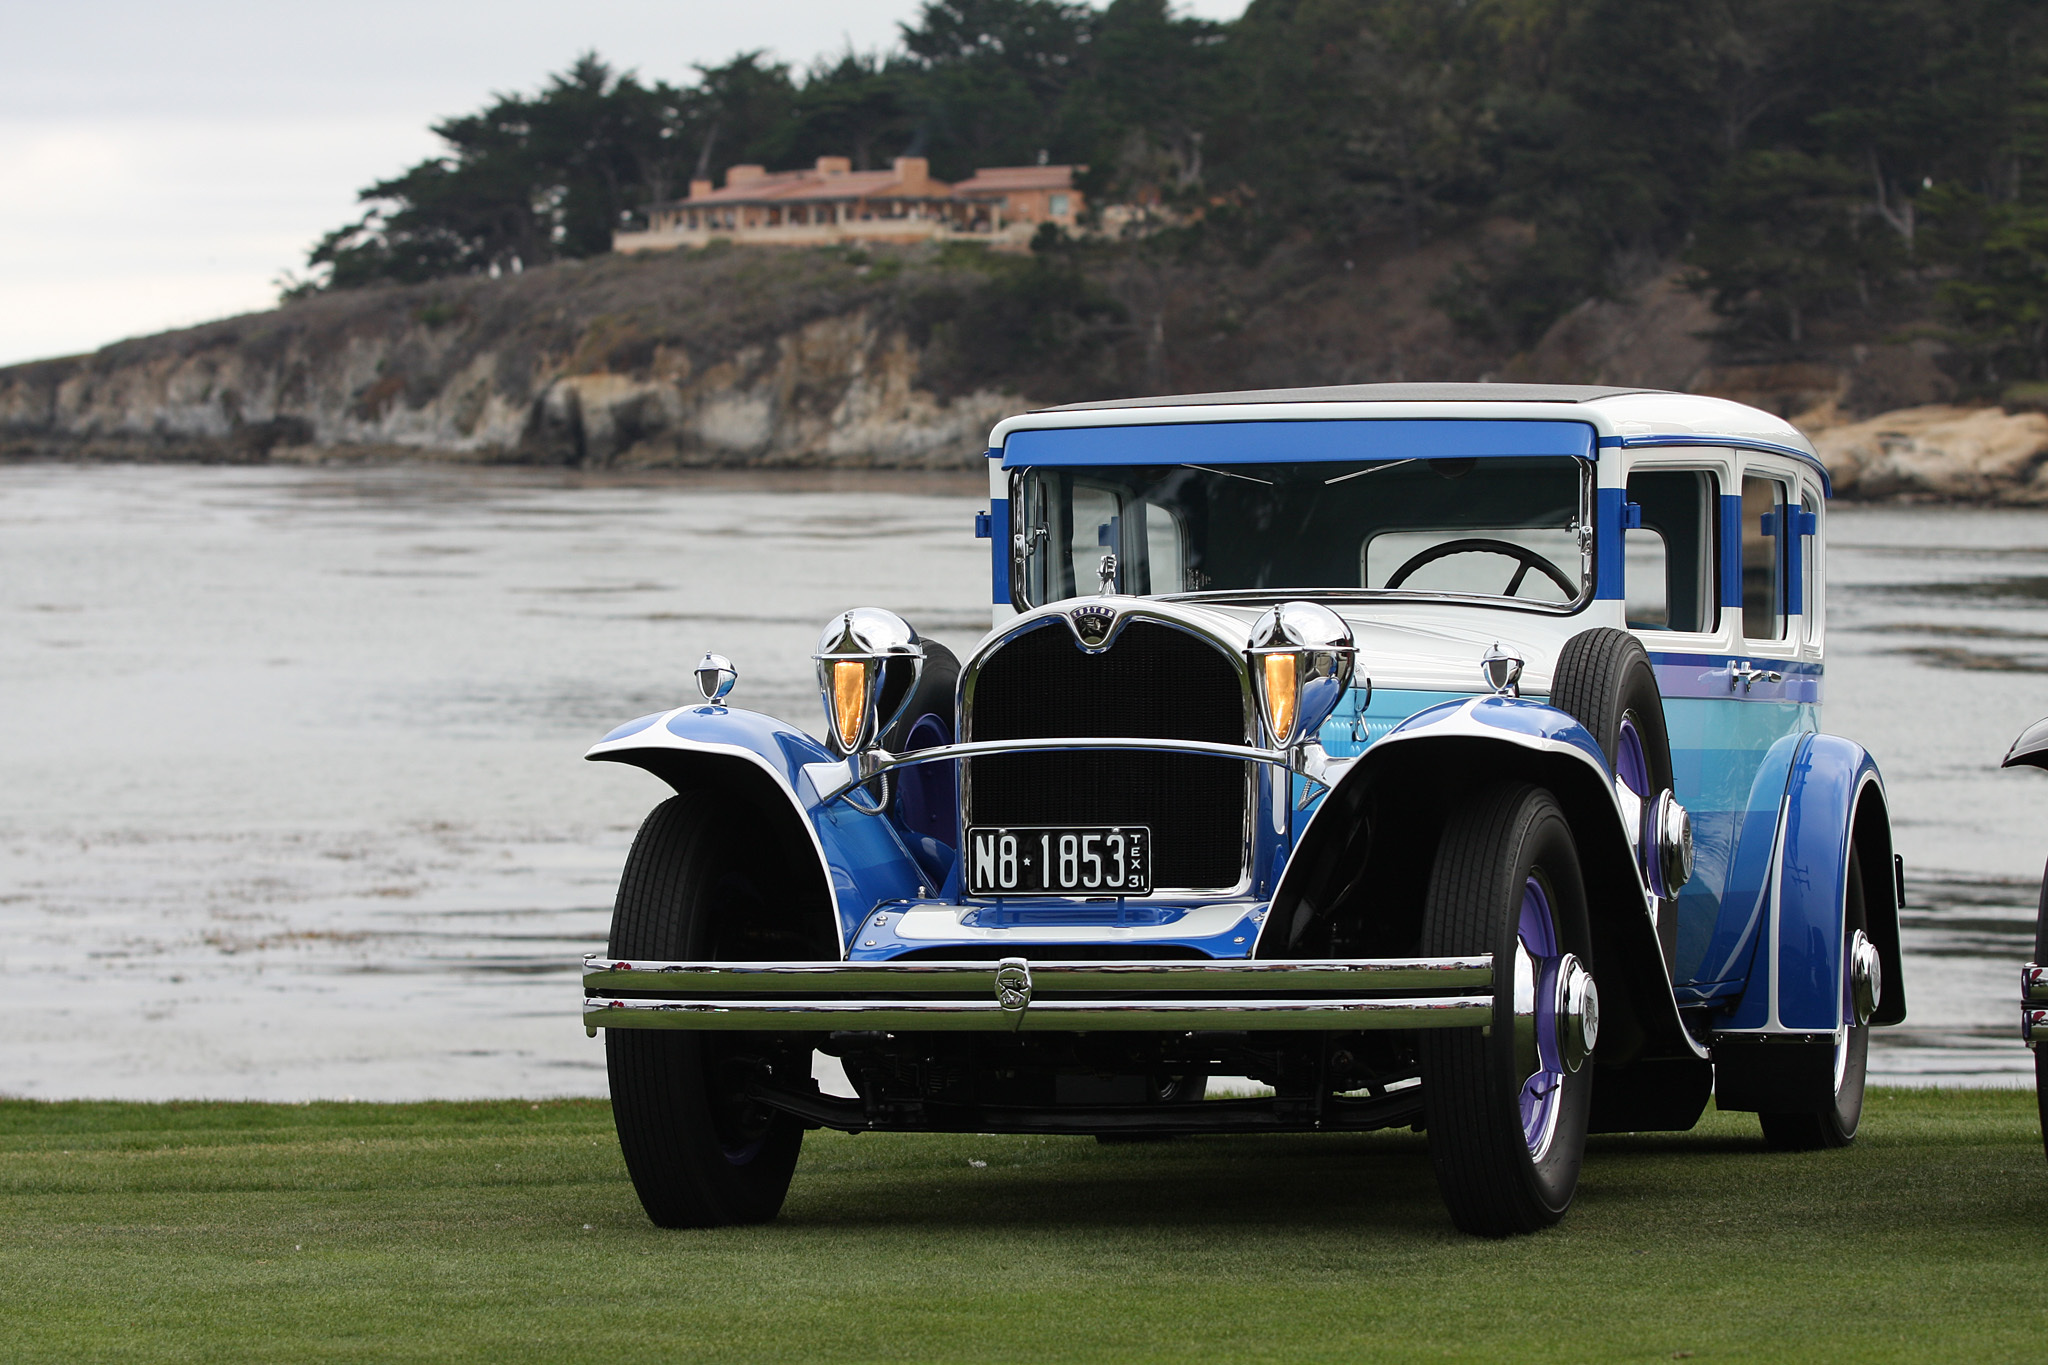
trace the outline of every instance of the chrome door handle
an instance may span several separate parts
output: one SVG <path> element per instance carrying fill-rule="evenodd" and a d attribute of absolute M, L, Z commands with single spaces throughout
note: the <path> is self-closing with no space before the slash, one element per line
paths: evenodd
<path fill-rule="evenodd" d="M 1732 693 L 1738 683 L 1745 694 L 1749 692 L 1753 684 L 1758 681 L 1781 682 L 1784 676 L 1781 672 L 1754 668 L 1747 659 L 1737 664 L 1731 664 L 1729 669 L 1730 689 Z"/>

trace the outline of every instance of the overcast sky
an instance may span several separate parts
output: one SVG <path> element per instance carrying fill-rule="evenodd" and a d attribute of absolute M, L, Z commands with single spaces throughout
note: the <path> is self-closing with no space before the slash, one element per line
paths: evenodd
<path fill-rule="evenodd" d="M 110 341 L 272 305 L 280 272 L 299 268 L 319 235 L 355 216 L 355 191 L 437 151 L 428 123 L 480 107 L 493 92 L 532 90 L 587 48 L 650 79 L 689 80 L 693 63 L 715 63 L 742 49 L 762 48 L 801 67 L 823 53 L 890 47 L 917 0 L 471 0 L 363 0 L 317 6 L 290 0 L 99 0 L 91 5 L 17 2 L 0 11 L 0 363 L 87 351 Z M 1235 18 L 1246 0 L 1182 0 L 1180 10 L 1213 18 Z"/>

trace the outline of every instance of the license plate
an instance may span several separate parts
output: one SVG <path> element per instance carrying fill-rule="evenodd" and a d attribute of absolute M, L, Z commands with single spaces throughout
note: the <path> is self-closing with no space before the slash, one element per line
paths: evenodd
<path fill-rule="evenodd" d="M 1057 894 L 1140 895 L 1150 890 L 1149 829 L 1141 826 L 1085 827 L 972 827 L 968 832 L 967 886 L 970 894 L 983 895 L 1046 893 Z"/>

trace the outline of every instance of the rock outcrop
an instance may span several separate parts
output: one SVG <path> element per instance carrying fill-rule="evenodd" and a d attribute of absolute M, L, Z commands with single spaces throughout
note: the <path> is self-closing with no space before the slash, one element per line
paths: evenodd
<path fill-rule="evenodd" d="M 2037 412 L 2005 413 L 1999 409 L 1928 405 L 1885 413 L 1866 421 L 1819 427 L 1808 432 L 1829 471 L 1836 496 L 1857 499 L 1997 502 L 2028 505 L 2048 503 L 2048 417 Z"/>
<path fill-rule="evenodd" d="M 1480 378 L 1489 358 L 1457 338 L 1429 295 L 1461 257 L 1441 245 L 1334 267 L 1311 251 L 1277 251 L 1259 266 L 1115 257 L 1070 263 L 991 258 L 971 251 L 734 249 L 593 258 L 499 279 L 470 278 L 318 296 L 277 310 L 117 344 L 91 355 L 0 369 L 0 457 L 221 461 L 408 458 L 622 467 L 684 466 L 937 467 L 976 464 L 990 425 L 1007 413 L 1043 404 L 1130 393 L 1435 377 Z"/>
<path fill-rule="evenodd" d="M 972 463 L 993 420 L 1027 400 L 997 387 L 940 393 L 919 376 L 923 357 L 887 295 L 841 258 L 782 261 L 751 289 L 743 278 L 763 261 L 701 262 L 682 279 L 622 259 L 510 281 L 471 280 L 322 297 L 279 310 L 112 346 L 93 355 L 0 370 L 0 449 L 10 454 L 86 458 L 233 460 L 399 457 L 603 466 L 690 465 L 922 466 Z"/>

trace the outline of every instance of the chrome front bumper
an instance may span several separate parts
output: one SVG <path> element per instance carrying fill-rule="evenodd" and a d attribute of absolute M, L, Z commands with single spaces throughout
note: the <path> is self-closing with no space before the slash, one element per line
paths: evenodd
<path fill-rule="evenodd" d="M 2043 1041 L 2048 1041 L 2048 965 L 2029 964 L 2022 970 L 2022 1038 L 2030 1048 L 2038 1048 Z"/>
<path fill-rule="evenodd" d="M 1490 1024 L 1494 1009 L 1492 956 L 1316 961 L 1028 961 L 781 963 L 620 961 L 594 955 L 584 958 L 586 1030 L 621 1027 L 777 1031 L 1127 1031 L 1368 1030 L 1466 1027 Z"/>

